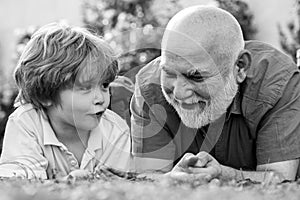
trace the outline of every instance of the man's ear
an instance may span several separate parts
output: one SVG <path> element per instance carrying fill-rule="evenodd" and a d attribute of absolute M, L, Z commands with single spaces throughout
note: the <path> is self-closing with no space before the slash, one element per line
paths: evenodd
<path fill-rule="evenodd" d="M 252 59 L 251 58 L 251 53 L 247 50 L 242 50 L 239 54 L 238 58 L 236 62 L 237 70 L 236 75 L 236 79 L 238 83 L 240 83 L 244 81 L 246 77 L 246 71 L 250 68 Z"/>

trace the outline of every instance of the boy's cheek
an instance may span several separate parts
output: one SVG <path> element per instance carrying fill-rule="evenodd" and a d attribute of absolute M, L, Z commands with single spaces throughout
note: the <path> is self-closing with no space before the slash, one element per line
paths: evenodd
<path fill-rule="evenodd" d="M 107 102 L 105 106 L 105 108 L 109 108 L 108 107 L 110 104 L 111 100 L 111 96 L 108 97 L 106 102 Z"/>

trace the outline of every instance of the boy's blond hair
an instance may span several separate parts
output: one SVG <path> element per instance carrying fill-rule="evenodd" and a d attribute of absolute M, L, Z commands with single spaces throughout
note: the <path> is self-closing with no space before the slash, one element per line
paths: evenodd
<path fill-rule="evenodd" d="M 102 39 L 83 28 L 69 26 L 64 24 L 53 23 L 42 27 L 33 35 L 24 50 L 20 58 L 16 69 L 14 73 L 14 77 L 19 90 L 19 94 L 16 101 L 22 104 L 31 103 L 36 109 L 45 109 L 45 103 L 50 101 L 55 104 L 59 104 L 59 92 L 63 89 L 69 89 L 77 84 L 106 83 L 108 84 L 114 80 L 118 70 L 118 63 L 115 54 L 109 45 Z"/>

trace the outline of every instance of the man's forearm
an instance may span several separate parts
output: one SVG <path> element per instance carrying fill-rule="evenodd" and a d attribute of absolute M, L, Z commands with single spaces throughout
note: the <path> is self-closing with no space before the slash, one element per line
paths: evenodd
<path fill-rule="evenodd" d="M 251 179 L 252 181 L 263 182 L 280 182 L 284 180 L 283 176 L 281 174 L 274 171 L 247 171 L 239 170 L 229 167 L 221 165 L 222 171 L 220 178 L 225 180 L 229 180 L 234 179 L 238 181 L 246 179 Z"/>

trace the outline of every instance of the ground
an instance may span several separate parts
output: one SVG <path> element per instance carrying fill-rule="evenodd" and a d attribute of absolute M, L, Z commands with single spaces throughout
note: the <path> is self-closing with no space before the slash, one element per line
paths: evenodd
<path fill-rule="evenodd" d="M 150 200 L 178 200 L 186 199 L 209 200 L 211 199 L 216 200 L 254 200 L 267 199 L 278 200 L 276 199 L 296 200 L 300 199 L 300 181 L 282 183 L 278 184 L 256 183 L 246 180 L 238 183 L 233 181 L 226 182 L 222 182 L 216 179 L 208 183 L 181 183 L 163 179 L 159 180 L 141 179 L 107 178 L 84 180 L 75 180 L 71 179 L 67 181 L 51 180 L 28 180 L 14 178 L 16 179 L 0 179 L 0 200 L 7 200 L 86 200 L 109 199 Z"/>

